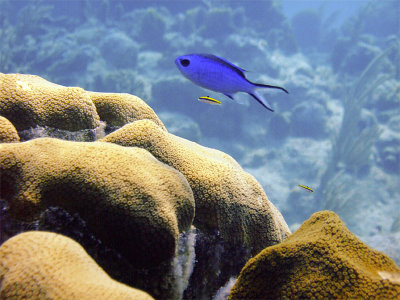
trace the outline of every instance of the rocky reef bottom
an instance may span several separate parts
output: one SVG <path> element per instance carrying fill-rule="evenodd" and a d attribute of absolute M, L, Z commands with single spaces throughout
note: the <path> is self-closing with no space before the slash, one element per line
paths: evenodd
<path fill-rule="evenodd" d="M 324 211 L 313 214 L 302 226 L 282 243 L 268 247 L 252 258 L 246 248 L 225 243 L 216 231 L 214 234 L 206 234 L 194 228 L 180 235 L 177 253 L 173 261 L 150 269 L 139 269 L 132 266 L 129 261 L 114 249 L 107 246 L 92 234 L 78 214 L 71 214 L 59 207 L 51 207 L 45 210 L 35 222 L 29 224 L 13 220 L 7 212 L 8 208 L 6 202 L 1 200 L 0 231 L 3 244 L 0 248 L 0 277 L 2 281 L 1 293 L 5 296 L 15 295 L 9 291 L 14 289 L 18 299 L 34 294 L 39 285 L 42 294 L 54 299 L 68 299 L 63 296 L 52 296 L 51 291 L 64 288 L 57 279 L 42 277 L 49 273 L 47 258 L 40 257 L 41 252 L 31 253 L 24 252 L 18 261 L 10 258 L 9 244 L 17 237 L 22 236 L 17 246 L 23 248 L 32 240 L 26 235 L 16 233 L 24 231 L 50 234 L 49 231 L 58 232 L 53 236 L 67 236 L 78 242 L 102 269 L 122 286 L 132 286 L 136 289 L 128 290 L 126 299 L 146 299 L 151 297 L 147 294 L 137 294 L 139 289 L 146 291 L 155 298 L 182 299 L 225 299 L 330 298 L 364 298 L 397 299 L 400 295 L 400 268 L 383 253 L 371 249 L 350 232 L 334 212 Z M 52 245 L 47 243 L 37 247 L 45 247 L 51 256 L 62 257 L 62 248 L 57 244 Z M 69 261 L 69 267 L 56 262 L 58 272 L 68 272 L 72 265 L 80 263 L 80 259 L 72 257 Z M 108 293 L 106 298 L 98 296 L 97 299 L 114 299 L 121 295 L 118 287 L 113 294 Z M 68 286 L 70 290 L 79 292 L 81 286 Z M 26 280 L 34 280 L 35 284 L 27 285 Z M 104 285 L 111 284 L 108 279 L 104 280 Z"/>

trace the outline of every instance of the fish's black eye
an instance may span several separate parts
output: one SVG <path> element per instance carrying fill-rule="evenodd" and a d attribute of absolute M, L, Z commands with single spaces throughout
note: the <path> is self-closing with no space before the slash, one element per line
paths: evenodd
<path fill-rule="evenodd" d="M 185 67 L 186 67 L 190 65 L 190 61 L 187 59 L 181 59 L 180 61 L 182 66 Z"/>

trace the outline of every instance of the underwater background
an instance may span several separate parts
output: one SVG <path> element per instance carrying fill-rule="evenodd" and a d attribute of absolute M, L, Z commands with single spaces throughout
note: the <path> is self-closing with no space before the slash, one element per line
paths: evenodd
<path fill-rule="evenodd" d="M 235 158 L 242 167 L 259 181 L 271 201 L 280 211 L 293 233 L 313 212 L 331 210 L 338 214 L 352 232 L 373 248 L 384 252 L 400 265 L 400 2 L 396 0 L 372 1 L 166 1 L 28 1 L 0 0 L 0 73 L 35 74 L 60 85 L 81 87 L 89 91 L 135 94 L 149 104 L 171 133 L 209 147 L 223 151 Z M 290 93 L 259 90 L 276 111 L 269 112 L 247 94 L 239 93 L 234 101 L 222 95 L 200 88 L 182 76 L 174 63 L 176 57 L 191 53 L 208 53 L 217 55 L 248 71 L 245 76 L 253 82 L 284 86 Z M 221 101 L 221 106 L 197 102 L 199 96 L 210 96 Z M 301 188 L 299 184 L 313 188 L 313 193 Z"/>

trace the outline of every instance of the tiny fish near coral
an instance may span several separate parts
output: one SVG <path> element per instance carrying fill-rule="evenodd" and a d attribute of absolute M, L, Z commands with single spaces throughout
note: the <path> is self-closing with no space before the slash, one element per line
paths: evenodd
<path fill-rule="evenodd" d="M 249 94 L 268 110 L 273 111 L 269 102 L 256 92 L 256 88 L 268 88 L 279 89 L 287 93 L 289 92 L 282 87 L 255 83 L 250 82 L 244 75 L 245 70 L 238 67 L 226 60 L 211 54 L 188 54 L 190 55 L 179 56 L 175 61 L 176 65 L 183 75 L 194 83 L 204 88 L 221 93 L 232 99 L 234 94 L 238 92 L 245 92 Z"/>

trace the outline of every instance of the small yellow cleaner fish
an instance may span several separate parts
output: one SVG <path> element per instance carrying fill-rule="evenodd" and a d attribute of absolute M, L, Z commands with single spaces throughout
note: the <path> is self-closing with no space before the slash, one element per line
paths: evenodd
<path fill-rule="evenodd" d="M 198 100 L 200 102 L 206 103 L 214 105 L 220 105 L 221 103 L 220 101 L 215 99 L 208 96 L 201 96 L 203 97 L 199 97 Z"/>
<path fill-rule="evenodd" d="M 312 191 L 314 190 L 309 187 L 304 185 L 297 185 L 300 187 L 310 192 L 314 192 Z"/>

